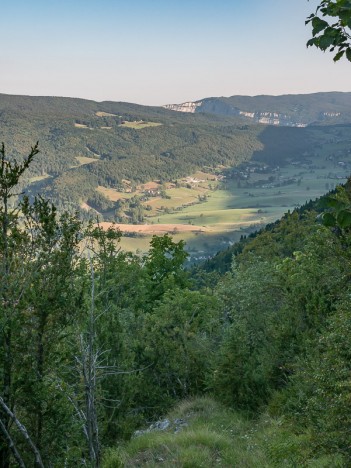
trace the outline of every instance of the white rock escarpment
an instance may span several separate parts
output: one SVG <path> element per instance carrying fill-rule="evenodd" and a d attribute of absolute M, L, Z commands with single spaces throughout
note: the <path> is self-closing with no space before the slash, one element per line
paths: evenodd
<path fill-rule="evenodd" d="M 202 105 L 202 101 L 196 102 L 192 102 L 188 101 L 190 102 L 186 102 L 179 104 L 168 104 L 161 107 L 163 107 L 170 110 L 181 112 L 191 113 L 195 113 L 197 107 L 201 106 Z"/>

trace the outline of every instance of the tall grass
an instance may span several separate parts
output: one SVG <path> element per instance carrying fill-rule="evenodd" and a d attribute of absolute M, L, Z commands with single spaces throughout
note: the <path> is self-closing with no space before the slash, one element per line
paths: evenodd
<path fill-rule="evenodd" d="M 261 467 L 305 467 L 324 468 L 345 466 L 339 456 L 314 455 L 310 448 L 308 433 L 298 434 L 281 419 L 274 419 L 266 415 L 261 415 L 258 420 L 252 420 L 248 416 L 234 412 L 220 405 L 211 398 L 199 398 L 191 400 L 183 401 L 166 417 L 172 422 L 166 431 L 153 431 L 134 438 L 128 443 L 118 449 L 111 449 L 105 453 L 103 468 L 155 466 L 192 468 L 209 467 Z M 180 419 L 188 425 L 182 427 L 176 433 L 174 421 Z"/>

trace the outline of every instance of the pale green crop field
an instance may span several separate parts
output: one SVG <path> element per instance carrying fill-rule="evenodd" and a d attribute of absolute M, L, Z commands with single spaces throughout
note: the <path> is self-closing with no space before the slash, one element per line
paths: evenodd
<path fill-rule="evenodd" d="M 204 195 L 208 193 L 208 189 L 201 187 L 195 187 L 191 189 L 184 187 L 180 187 L 178 188 L 173 188 L 165 190 L 166 195 L 171 198 L 167 198 L 157 197 L 151 198 L 143 203 L 145 207 L 148 205 L 152 207 L 151 212 L 147 215 L 155 216 L 159 216 L 159 212 L 164 210 L 166 208 L 175 210 L 189 204 L 194 203 L 198 203 L 198 197 Z"/>
<path fill-rule="evenodd" d="M 99 160 L 96 158 L 91 158 L 83 156 L 76 156 L 75 158 L 78 162 L 79 164 L 77 166 L 73 166 L 75 167 L 84 165 L 93 163 L 94 162 Z"/>
<path fill-rule="evenodd" d="M 137 130 L 149 127 L 154 127 L 163 125 L 162 123 L 154 122 L 143 122 L 145 121 L 129 122 L 127 121 L 122 124 L 119 126 L 123 127 L 135 129 Z"/>

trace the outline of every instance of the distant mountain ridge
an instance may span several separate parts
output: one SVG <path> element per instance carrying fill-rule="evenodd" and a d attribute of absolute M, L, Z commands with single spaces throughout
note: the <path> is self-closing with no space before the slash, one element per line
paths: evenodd
<path fill-rule="evenodd" d="M 321 93 L 273 96 L 266 95 L 250 96 L 212 97 L 193 102 L 189 101 L 179 104 L 170 104 L 163 106 L 167 109 L 174 111 L 190 113 L 209 113 L 227 116 L 236 116 L 252 122 L 280 126 L 303 127 L 312 124 L 316 125 L 346 123 L 351 122 L 351 92 L 321 92 Z"/>

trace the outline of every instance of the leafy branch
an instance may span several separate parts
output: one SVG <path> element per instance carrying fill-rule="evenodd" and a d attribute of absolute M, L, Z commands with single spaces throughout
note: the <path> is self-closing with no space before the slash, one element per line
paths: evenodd
<path fill-rule="evenodd" d="M 306 20 L 304 24 L 312 24 L 312 37 L 307 43 L 307 47 L 314 46 L 324 51 L 328 50 L 335 53 L 333 59 L 335 62 L 339 60 L 344 56 L 351 62 L 351 0 L 322 0 L 318 6 L 315 13 L 310 15 Z M 334 18 L 337 21 L 333 22 Z"/>

